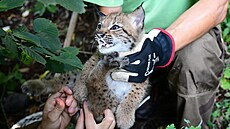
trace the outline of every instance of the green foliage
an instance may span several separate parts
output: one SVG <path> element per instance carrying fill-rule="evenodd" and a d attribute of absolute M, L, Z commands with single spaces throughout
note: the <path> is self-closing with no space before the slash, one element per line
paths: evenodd
<path fill-rule="evenodd" d="M 176 129 L 175 125 L 173 124 L 169 125 L 165 128 L 168 129 Z"/>
<path fill-rule="evenodd" d="M 55 72 L 66 72 L 77 68 L 78 69 L 82 69 L 82 64 L 78 57 L 76 56 L 79 52 L 80 51 L 76 48 L 71 47 L 63 48 L 62 49 L 61 43 L 58 37 L 58 30 L 55 24 L 54 24 L 49 20 L 42 18 L 38 18 L 33 21 L 33 31 L 34 33 L 29 32 L 29 30 L 24 26 L 18 28 L 10 31 L 8 32 L 4 32 L 1 28 L 0 34 L 2 41 L 0 45 L 0 57 L 19 59 L 24 63 L 28 65 L 34 60 L 41 64 L 45 65 L 50 71 Z"/>
<path fill-rule="evenodd" d="M 230 68 L 229 64 L 227 64 L 227 68 L 224 71 L 224 75 L 221 80 L 221 84 L 220 93 L 219 91 L 220 96 L 218 98 L 216 103 L 215 104 L 214 110 L 211 117 L 211 121 L 209 124 L 210 128 L 225 128 L 230 129 L 230 91 Z M 222 24 L 221 25 L 223 31 L 222 33 L 224 40 L 227 44 L 228 50 L 230 53 L 230 4 L 229 2 L 228 10 L 226 18 Z"/>
<path fill-rule="evenodd" d="M 20 66 L 16 65 L 11 72 L 6 75 L 4 73 L 0 72 L 0 87 L 2 86 L 6 86 L 8 92 L 9 91 L 14 91 L 17 85 L 17 84 L 21 84 L 25 81 L 22 76 L 22 74 L 23 73 L 19 72 L 19 67 Z"/>
<path fill-rule="evenodd" d="M 49 3 L 51 4 L 47 4 L 47 5 L 42 3 L 42 2 L 37 1 L 37 3 L 35 5 L 34 12 L 40 15 L 41 17 L 43 15 L 46 10 L 47 10 L 51 13 L 55 13 L 57 10 L 57 6 L 56 8 L 55 4 Z"/>
<path fill-rule="evenodd" d="M 82 0 L 38 0 L 35 6 L 35 12 L 37 12 L 41 17 L 46 10 L 47 10 L 52 13 L 55 13 L 57 9 L 56 6 L 57 5 L 59 5 L 71 11 L 77 12 L 80 13 L 84 13 L 85 11 L 84 6 L 85 6 Z"/>
<path fill-rule="evenodd" d="M 226 98 L 215 103 L 215 109 L 213 113 L 212 114 L 211 118 L 212 122 L 211 121 L 209 125 L 211 129 L 212 128 L 230 128 L 230 101 L 229 96 L 230 98 L 229 94 L 226 93 L 224 96 L 225 98 L 226 96 Z"/>
<path fill-rule="evenodd" d="M 227 42 L 228 46 L 228 50 L 230 53 L 230 3 L 229 3 L 227 15 L 223 23 L 221 24 L 223 32 L 222 31 L 224 41 Z"/>
<path fill-rule="evenodd" d="M 44 65 L 53 72 L 66 72 L 77 68 L 80 69 L 82 68 L 82 64 L 80 60 L 76 56 L 78 53 L 78 49 L 74 48 L 62 48 L 58 35 L 58 30 L 55 24 L 48 20 L 43 18 L 38 18 L 33 21 L 33 29 L 34 33 L 31 33 L 25 26 L 12 30 L 8 32 L 4 32 L 4 30 L 0 29 L 0 64 L 4 64 L 4 58 L 16 59 L 20 59 L 24 63 L 28 65 L 34 60 Z M 38 0 L 39 4 L 41 4 L 36 6 L 36 8 L 42 9 L 41 14 L 43 14 L 46 8 L 51 12 L 55 12 L 55 6 L 58 5 L 62 6 L 67 9 L 73 11 L 80 13 L 84 13 L 85 12 L 84 8 L 84 4 L 82 0 Z M 13 8 L 22 6 L 25 0 L 0 0 L 0 11 L 6 11 Z"/>
<path fill-rule="evenodd" d="M 77 12 L 80 13 L 84 13 L 85 11 L 84 6 L 85 6 L 82 0 L 38 0 L 38 4 L 36 5 L 36 9 L 37 11 L 40 10 L 39 14 L 42 15 L 46 9 L 51 12 L 55 12 L 56 10 L 56 5 L 59 5 L 71 11 Z M 6 11 L 14 8 L 22 6 L 25 0 L 1 0 L 0 3 L 0 12 Z"/>
<path fill-rule="evenodd" d="M 184 121 L 187 123 L 187 127 L 182 127 L 182 129 L 201 129 L 201 125 L 202 123 L 201 121 L 199 125 L 195 127 L 192 125 L 191 126 L 191 122 L 189 120 L 185 119 Z M 165 128 L 168 129 L 176 129 L 175 125 L 173 124 L 169 125 Z"/>
<path fill-rule="evenodd" d="M 1 0 L 0 3 L 0 12 L 6 11 L 14 8 L 22 6 L 24 2 L 24 0 Z"/>
<path fill-rule="evenodd" d="M 221 88 L 223 88 L 225 90 L 230 90 L 230 67 L 227 67 L 224 71 L 224 75 L 222 79 L 221 80 Z"/>
<path fill-rule="evenodd" d="M 81 0 L 56 0 L 56 3 L 59 4 L 65 8 L 69 9 L 70 10 L 75 12 L 84 13 L 84 11 L 85 11 L 83 7 L 84 7 L 83 1 Z"/>

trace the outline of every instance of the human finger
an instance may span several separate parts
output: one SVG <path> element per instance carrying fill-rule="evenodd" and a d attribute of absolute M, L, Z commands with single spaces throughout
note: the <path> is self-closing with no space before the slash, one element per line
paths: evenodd
<path fill-rule="evenodd" d="M 77 123 L 75 129 L 84 129 L 84 114 L 82 108 L 80 111 L 80 115 L 77 121 Z"/>
<path fill-rule="evenodd" d="M 62 87 L 58 92 L 53 95 L 52 94 L 52 98 L 58 98 L 56 97 L 65 98 L 67 97 L 65 96 L 72 95 L 72 91 L 66 86 L 64 87 Z"/>
<path fill-rule="evenodd" d="M 56 103 L 55 108 L 51 111 L 49 112 L 48 117 L 51 118 L 49 119 L 54 121 L 57 120 L 59 118 L 65 108 L 65 105 L 64 100 L 63 102 L 60 98 L 56 98 Z"/>
<path fill-rule="evenodd" d="M 111 110 L 107 109 L 104 111 L 105 118 L 104 116 L 104 118 L 100 124 L 99 123 L 98 128 L 103 129 L 114 129 L 115 125 L 115 119 L 113 114 Z"/>
<path fill-rule="evenodd" d="M 85 102 L 83 102 L 83 106 L 85 118 L 85 123 L 86 129 L 94 129 L 96 125 L 96 123 L 94 119 L 93 115 L 89 110 L 87 106 L 87 103 Z"/>
<path fill-rule="evenodd" d="M 115 120 L 115 116 L 114 115 L 110 109 L 108 109 L 104 110 L 105 119 L 104 117 L 103 121 L 104 121 L 109 124 L 110 124 L 109 127 L 109 129 L 114 129 L 116 124 Z"/>
<path fill-rule="evenodd" d="M 71 115 L 69 116 L 73 116 L 79 109 L 77 103 L 76 99 L 75 101 L 74 99 L 71 104 L 68 108 L 68 113 Z"/>
<path fill-rule="evenodd" d="M 67 106 L 71 106 L 72 102 L 76 100 L 74 99 L 73 95 L 67 95 L 66 98 L 65 103 Z"/>
<path fill-rule="evenodd" d="M 72 95 L 73 93 L 71 89 L 66 86 L 62 88 L 61 91 L 62 91 L 66 94 L 68 95 Z"/>
<path fill-rule="evenodd" d="M 61 96 L 63 94 L 60 92 L 55 92 L 57 93 L 50 95 L 52 96 L 49 96 L 48 100 L 45 102 L 48 104 L 52 103 L 55 99 Z"/>

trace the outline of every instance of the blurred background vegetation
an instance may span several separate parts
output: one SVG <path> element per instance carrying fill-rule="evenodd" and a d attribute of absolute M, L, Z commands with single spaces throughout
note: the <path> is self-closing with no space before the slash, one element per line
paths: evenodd
<path fill-rule="evenodd" d="M 83 64 L 90 56 L 95 49 L 94 37 L 93 33 L 95 29 L 97 21 L 97 17 L 94 5 L 89 4 L 85 4 L 80 0 L 1 0 L 0 3 L 0 113 L 0 128 L 8 128 L 16 122 L 27 115 L 41 110 L 41 106 L 43 102 L 36 102 L 26 96 L 21 95 L 20 85 L 26 80 L 44 77 L 47 70 L 54 72 L 64 72 L 75 69 L 81 69 Z M 217 96 L 215 106 L 210 123 L 209 122 L 210 128 L 226 128 L 230 129 L 230 67 L 229 62 L 226 61 L 226 68 L 221 83 L 220 91 Z M 222 32 L 224 41 L 226 42 L 228 51 L 230 52 L 230 5 L 229 7 L 227 17 L 221 25 L 223 32 Z M 173 126 L 169 126 L 169 128 L 173 128 Z"/>

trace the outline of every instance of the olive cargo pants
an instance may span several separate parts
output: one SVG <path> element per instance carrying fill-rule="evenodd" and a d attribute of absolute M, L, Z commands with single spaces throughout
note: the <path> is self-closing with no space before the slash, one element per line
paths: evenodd
<path fill-rule="evenodd" d="M 217 93 L 224 67 L 224 56 L 226 53 L 224 43 L 222 42 L 221 33 L 219 27 L 215 27 L 207 33 L 197 40 L 180 50 L 176 52 L 174 60 L 168 68 L 155 70 L 151 78 L 152 83 L 153 87 L 151 95 L 151 99 L 139 108 L 136 113 L 137 122 L 135 123 L 134 128 L 154 128 L 153 122 L 160 121 L 166 119 L 166 123 L 169 122 L 169 123 L 174 122 L 178 124 L 178 126 L 183 126 L 187 127 L 185 120 L 189 120 L 191 122 L 190 125 L 197 126 L 201 123 L 202 129 L 208 128 L 207 123 L 209 120 L 212 112 L 216 94 Z M 141 124 L 138 124 L 138 120 Z"/>
<path fill-rule="evenodd" d="M 178 97 L 177 98 L 177 114 L 181 125 L 185 126 L 187 123 L 183 120 L 186 119 L 192 123 L 190 124 L 196 126 L 200 123 L 202 124 L 202 128 L 207 128 L 207 122 L 209 121 L 212 111 L 215 99 L 216 92 L 218 91 L 219 84 L 223 71 L 224 67 L 224 63 L 223 59 L 224 55 L 223 43 L 220 35 L 220 31 L 218 28 L 214 28 L 207 33 L 199 39 L 194 42 L 176 53 L 175 59 L 175 63 L 170 71 L 168 76 L 169 84 L 171 87 L 176 89 Z"/>

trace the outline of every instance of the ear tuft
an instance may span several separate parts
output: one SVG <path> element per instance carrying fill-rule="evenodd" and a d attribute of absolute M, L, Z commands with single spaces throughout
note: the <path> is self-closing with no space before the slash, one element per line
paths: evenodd
<path fill-rule="evenodd" d="M 142 7 L 143 6 L 139 6 L 138 8 L 131 13 L 127 15 L 130 17 L 132 21 L 132 25 L 134 25 L 134 27 L 138 29 L 142 29 L 144 25 L 144 11 Z"/>

